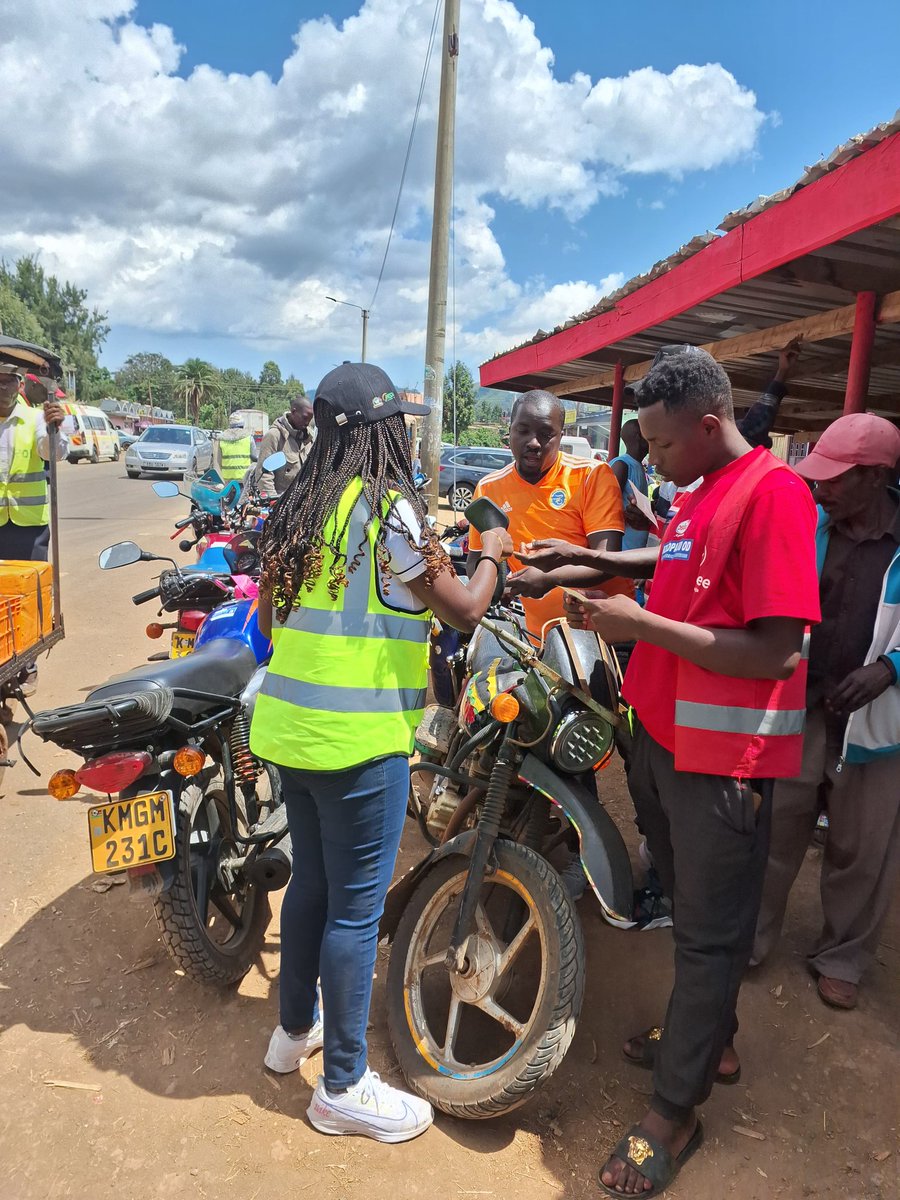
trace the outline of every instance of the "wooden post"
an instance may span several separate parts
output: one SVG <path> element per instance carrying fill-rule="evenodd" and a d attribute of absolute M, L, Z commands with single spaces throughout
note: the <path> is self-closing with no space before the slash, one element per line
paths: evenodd
<path fill-rule="evenodd" d="M 617 361 L 615 365 L 613 391 L 608 448 L 608 456 L 610 460 L 618 455 L 624 403 L 624 369 L 621 361 Z"/>
<path fill-rule="evenodd" d="M 877 300 L 876 293 L 869 291 L 857 293 L 856 308 L 843 413 L 848 414 L 866 411 L 871 357 L 875 333 Z"/>

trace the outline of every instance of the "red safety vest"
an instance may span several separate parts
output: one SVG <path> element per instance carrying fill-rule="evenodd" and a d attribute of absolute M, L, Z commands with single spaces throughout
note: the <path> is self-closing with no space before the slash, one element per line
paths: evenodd
<path fill-rule="evenodd" d="M 676 690 L 674 763 L 678 770 L 743 778 L 790 778 L 800 772 L 806 708 L 805 704 L 809 634 L 807 629 L 801 662 L 789 680 L 742 678 L 715 674 L 679 657 Z M 764 454 L 748 466 L 724 496 L 710 524 L 702 562 L 703 584 L 695 586 L 685 622 L 706 627 L 729 627 L 721 606 L 716 601 L 716 592 L 754 489 L 772 471 L 790 469 L 771 454 Z"/>

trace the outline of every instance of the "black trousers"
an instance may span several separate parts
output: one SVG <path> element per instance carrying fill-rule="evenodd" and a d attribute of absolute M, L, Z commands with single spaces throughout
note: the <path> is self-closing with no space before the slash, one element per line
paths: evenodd
<path fill-rule="evenodd" d="M 15 561 L 47 561 L 50 541 L 50 526 L 19 526 L 8 520 L 5 525 L 0 526 L 0 558 Z"/>
<path fill-rule="evenodd" d="M 675 978 L 661 1039 L 656 1048 L 652 1108 L 667 1119 L 681 1120 L 709 1097 L 724 1046 L 731 1044 L 738 1027 L 736 1007 L 740 985 L 750 959 L 768 852 L 771 818 L 772 781 L 751 781 L 675 770 L 673 755 L 656 742 L 636 720 L 627 778 L 638 818 L 666 894 L 673 900 Z"/>

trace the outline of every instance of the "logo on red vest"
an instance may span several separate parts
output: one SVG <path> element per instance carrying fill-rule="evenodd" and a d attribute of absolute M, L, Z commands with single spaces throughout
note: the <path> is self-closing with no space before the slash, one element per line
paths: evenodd
<path fill-rule="evenodd" d="M 676 537 L 682 537 L 686 532 L 690 524 L 690 519 L 681 522 L 676 526 L 674 532 Z"/>
<path fill-rule="evenodd" d="M 689 559 L 691 555 L 694 539 L 690 538 L 677 540 L 665 543 L 661 552 L 661 559 L 663 562 L 670 561 L 685 561 Z"/>

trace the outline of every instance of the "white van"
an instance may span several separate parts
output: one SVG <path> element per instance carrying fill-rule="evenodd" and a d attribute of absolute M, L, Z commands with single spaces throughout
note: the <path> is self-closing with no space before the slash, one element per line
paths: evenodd
<path fill-rule="evenodd" d="M 118 460 L 120 452 L 120 444 L 117 431 L 102 410 L 93 407 L 78 405 L 70 405 L 68 414 L 63 422 L 63 428 L 69 438 L 68 461 L 74 464 L 83 458 L 95 464 L 102 458 L 108 458 L 114 461 Z"/>
<path fill-rule="evenodd" d="M 560 447 L 563 452 L 578 458 L 589 459 L 593 459 L 594 455 L 594 451 L 586 437 L 564 434 L 561 439 Z"/>

